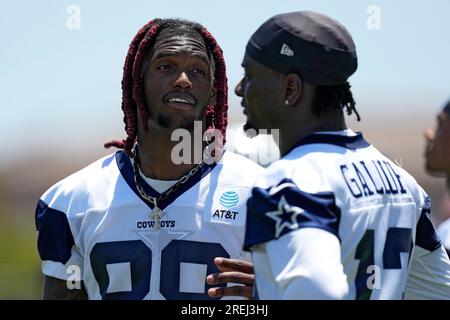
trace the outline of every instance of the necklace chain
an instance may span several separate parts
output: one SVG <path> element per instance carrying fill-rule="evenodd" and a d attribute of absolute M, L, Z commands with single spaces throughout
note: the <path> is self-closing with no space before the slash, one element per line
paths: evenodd
<path fill-rule="evenodd" d="M 138 191 L 142 198 L 154 205 L 154 207 L 159 209 L 158 206 L 158 202 L 164 200 L 171 194 L 177 190 L 183 185 L 202 168 L 206 164 L 203 161 L 199 164 L 193 167 L 190 171 L 183 175 L 177 183 L 170 188 L 165 191 L 157 197 L 151 197 L 144 191 L 142 186 L 139 181 L 139 174 L 140 168 L 138 163 L 139 161 L 139 157 L 138 148 L 137 144 L 133 147 L 132 151 L 134 159 L 134 163 L 133 167 L 135 184 Z"/>

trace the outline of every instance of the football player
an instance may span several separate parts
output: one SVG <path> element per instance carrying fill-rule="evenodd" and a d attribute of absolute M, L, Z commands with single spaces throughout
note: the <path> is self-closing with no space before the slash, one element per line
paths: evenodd
<path fill-rule="evenodd" d="M 438 174 L 445 173 L 447 180 L 447 191 L 442 200 L 441 213 L 442 218 L 445 219 L 438 227 L 437 232 L 443 242 L 443 244 L 450 257 L 450 103 L 449 101 L 437 117 L 437 126 L 436 130 L 428 129 L 425 132 L 425 137 L 427 143 L 425 153 L 426 168 L 429 173 L 433 174 L 438 173 Z"/>
<path fill-rule="evenodd" d="M 242 251 L 246 213 L 245 203 L 260 167 L 246 158 L 221 150 L 220 133 L 224 138 L 227 122 L 227 82 L 222 51 L 211 34 L 199 24 L 182 20 L 156 19 L 146 24 L 133 39 L 126 58 L 122 83 L 123 96 L 122 105 L 127 136 L 126 140 L 108 142 L 105 147 L 114 146 L 122 150 L 103 158 L 52 186 L 40 199 L 36 211 L 36 223 L 38 231 L 38 248 L 45 277 L 44 299 L 216 299 L 233 295 L 247 297 L 251 295 L 253 280 L 248 253 Z M 219 132 L 218 138 L 208 145 L 203 141 L 187 141 L 192 150 L 199 146 L 201 154 L 209 155 L 197 162 L 193 160 L 180 163 L 173 162 L 173 150 L 179 141 L 172 141 L 172 133 L 179 128 L 191 133 L 195 130 L 195 121 L 200 121 L 202 133 L 214 129 Z M 207 274 L 213 275 L 213 280 L 206 282 Z"/>
<path fill-rule="evenodd" d="M 236 94 L 241 97 L 248 128 L 261 129 L 279 129 L 279 147 L 282 158 L 268 167 L 253 189 L 248 204 L 245 247 L 252 251 L 255 274 L 255 295 L 265 299 L 389 299 L 415 298 L 450 299 L 450 262 L 430 220 L 430 199 L 413 177 L 386 157 L 359 134 L 346 127 L 343 110 L 348 114 L 355 113 L 359 120 L 348 79 L 357 69 L 356 49 L 350 33 L 340 23 L 325 15 L 313 12 L 304 11 L 276 15 L 261 25 L 248 41 L 242 65 L 246 73 L 235 89 Z"/>

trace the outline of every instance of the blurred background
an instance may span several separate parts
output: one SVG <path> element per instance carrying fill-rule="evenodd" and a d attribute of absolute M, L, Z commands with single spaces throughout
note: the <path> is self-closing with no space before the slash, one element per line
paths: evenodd
<path fill-rule="evenodd" d="M 244 120 L 239 100 L 232 91 L 244 72 L 240 66 L 247 40 L 260 24 L 274 14 L 298 10 L 313 10 L 328 14 L 343 23 L 354 37 L 359 58 L 359 69 L 350 81 L 362 121 L 357 123 L 352 116 L 348 123 L 355 131 L 363 131 L 366 138 L 412 174 L 431 196 L 435 204 L 433 215 L 435 223 L 439 223 L 439 203 L 444 191 L 445 179 L 427 176 L 423 168 L 423 129 L 434 126 L 436 114 L 450 97 L 450 42 L 447 37 L 450 30 L 450 2 L 446 0 L 414 1 L 317 0 L 311 1 L 289 0 L 205 1 L 143 1 L 72 0 L 0 1 L 0 143 L 2 150 L 0 161 L 0 299 L 36 299 L 40 298 L 42 279 L 37 251 L 34 212 L 36 203 L 42 193 L 54 183 L 113 150 L 103 150 L 103 142 L 112 139 L 120 139 L 125 136 L 120 105 L 122 69 L 128 46 L 138 29 L 151 18 L 183 18 L 200 22 L 210 30 L 224 50 L 228 70 L 230 105 L 230 147 L 242 153 L 252 153 L 256 144 L 246 141 L 239 128 Z M 262 144 L 266 138 L 260 137 L 257 141 Z"/>

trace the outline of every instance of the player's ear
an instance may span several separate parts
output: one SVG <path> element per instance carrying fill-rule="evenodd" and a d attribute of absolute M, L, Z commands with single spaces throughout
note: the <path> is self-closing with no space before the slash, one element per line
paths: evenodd
<path fill-rule="evenodd" d="M 285 77 L 284 81 L 285 91 L 284 101 L 286 106 L 295 106 L 298 102 L 300 99 L 302 92 L 303 87 L 302 85 L 302 81 L 299 75 L 295 73 L 290 73 Z"/>

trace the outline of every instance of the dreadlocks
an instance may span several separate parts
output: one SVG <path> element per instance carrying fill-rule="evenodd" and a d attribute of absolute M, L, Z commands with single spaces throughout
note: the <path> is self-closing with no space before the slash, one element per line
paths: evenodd
<path fill-rule="evenodd" d="M 207 129 L 216 129 L 221 131 L 224 144 L 227 122 L 227 112 L 228 106 L 226 68 L 222 50 L 213 37 L 204 27 L 199 24 L 184 20 L 170 19 L 156 19 L 149 22 L 140 29 L 134 38 L 131 43 L 125 60 L 122 84 L 122 108 L 124 115 L 125 130 L 127 134 L 127 139 L 120 141 L 112 141 L 105 143 L 105 149 L 113 146 L 124 150 L 128 155 L 132 156 L 131 150 L 136 140 L 137 134 L 137 121 L 138 113 L 143 122 L 145 132 L 148 132 L 148 125 L 149 113 L 145 101 L 143 86 L 142 66 L 146 56 L 157 40 L 167 39 L 171 37 L 180 35 L 203 39 L 213 59 L 214 69 L 214 84 L 216 91 L 216 103 L 214 106 L 208 105 L 205 112 L 206 126 Z"/>
<path fill-rule="evenodd" d="M 353 98 L 350 85 L 347 81 L 344 85 L 326 86 L 316 86 L 315 96 L 314 100 L 313 109 L 314 113 L 318 116 L 324 111 L 328 109 L 332 108 L 340 110 L 345 108 L 347 115 L 351 115 L 353 111 L 357 117 L 357 121 L 360 121 L 360 117 L 355 107 L 356 104 Z"/>

